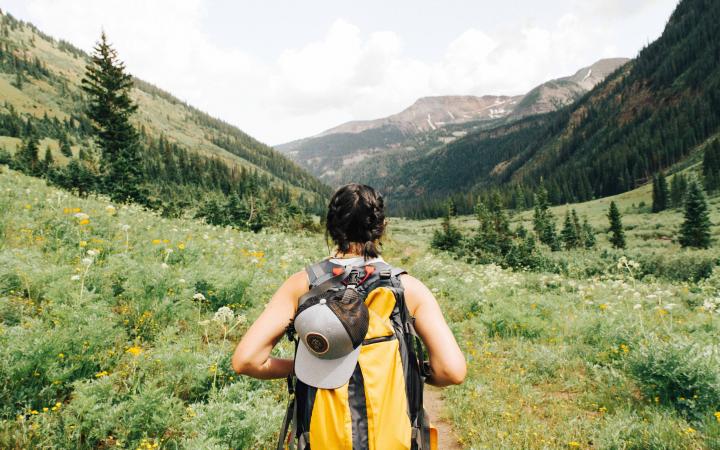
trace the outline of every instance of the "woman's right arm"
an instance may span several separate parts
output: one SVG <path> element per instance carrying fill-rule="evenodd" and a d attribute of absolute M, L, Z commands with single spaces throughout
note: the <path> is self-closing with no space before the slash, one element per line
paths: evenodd
<path fill-rule="evenodd" d="M 430 375 L 426 383 L 439 387 L 462 383 L 467 371 L 465 358 L 445 320 L 437 301 L 431 291 L 420 281 L 410 275 L 404 274 L 401 278 L 410 312 L 415 318 L 415 329 L 425 345 L 429 354 L 430 370 Z"/>
<path fill-rule="evenodd" d="M 269 355 L 275 345 L 283 336 L 287 327 L 295 313 L 297 299 L 308 290 L 306 271 L 300 271 L 288 278 L 277 290 L 261 314 L 247 331 L 236 348 L 231 362 L 233 370 L 237 373 L 261 379 L 284 378 L 293 372 L 293 359 L 274 358 Z"/>

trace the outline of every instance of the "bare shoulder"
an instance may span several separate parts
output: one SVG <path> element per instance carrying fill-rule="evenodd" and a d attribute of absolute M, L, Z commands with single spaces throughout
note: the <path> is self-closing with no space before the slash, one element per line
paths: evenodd
<path fill-rule="evenodd" d="M 408 274 L 403 274 L 399 276 L 405 292 L 405 296 L 410 313 L 414 315 L 420 305 L 429 302 L 436 302 L 435 298 L 431 291 L 423 282 Z"/>
<path fill-rule="evenodd" d="M 277 302 L 292 304 L 293 310 L 297 308 L 297 302 L 298 298 L 307 292 L 309 288 L 308 283 L 309 280 L 305 271 L 301 270 L 289 276 L 276 291 L 268 304 L 268 306 Z"/>

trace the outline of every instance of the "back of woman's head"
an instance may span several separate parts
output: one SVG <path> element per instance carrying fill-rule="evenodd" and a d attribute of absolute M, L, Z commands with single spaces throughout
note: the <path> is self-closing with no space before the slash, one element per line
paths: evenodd
<path fill-rule="evenodd" d="M 365 259 L 380 256 L 379 244 L 386 226 L 383 200 L 382 196 L 369 186 L 355 183 L 350 183 L 339 188 L 331 198 L 328 208 L 326 224 L 326 239 L 328 234 L 335 243 L 340 251 L 344 253 L 348 251 L 353 243 L 359 243 L 362 247 L 362 253 Z"/>

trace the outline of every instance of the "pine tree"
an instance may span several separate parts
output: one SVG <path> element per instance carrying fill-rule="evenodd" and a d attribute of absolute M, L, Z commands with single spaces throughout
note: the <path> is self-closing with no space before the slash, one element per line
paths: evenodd
<path fill-rule="evenodd" d="M 31 175 L 36 176 L 40 175 L 41 171 L 41 167 L 38 156 L 39 144 L 37 137 L 34 132 L 31 131 L 29 135 L 23 140 L 21 148 L 16 155 L 16 159 L 18 167 L 25 172 Z"/>
<path fill-rule="evenodd" d="M 565 215 L 563 228 L 561 232 L 561 236 L 565 250 L 569 250 L 574 249 L 580 246 L 580 239 L 578 225 L 575 220 L 577 219 L 577 215 L 578 214 L 574 213 L 574 221 L 571 216 L 569 211 L 566 211 Z"/>
<path fill-rule="evenodd" d="M 63 135 L 60 140 L 60 150 L 61 154 L 69 158 L 73 156 L 71 147 L 69 141 L 68 137 L 67 135 Z"/>
<path fill-rule="evenodd" d="M 669 205 L 669 198 L 670 196 L 666 179 L 663 173 L 661 173 L 653 177 L 652 212 L 656 213 L 665 210 Z"/>
<path fill-rule="evenodd" d="M 674 175 L 671 184 L 670 193 L 671 205 L 676 208 L 683 205 L 683 200 L 687 187 L 687 179 L 684 174 L 680 173 Z"/>
<path fill-rule="evenodd" d="M 610 223 L 610 230 L 611 234 L 610 241 L 613 247 L 621 249 L 626 247 L 626 244 L 621 215 L 614 201 L 611 201 L 608 214 L 608 218 Z"/>
<path fill-rule="evenodd" d="M 42 171 L 43 173 L 47 173 L 52 167 L 54 163 L 54 160 L 51 151 L 50 147 L 48 146 L 45 150 L 44 158 L 42 164 Z"/>
<path fill-rule="evenodd" d="M 707 192 L 714 192 L 720 189 L 720 139 L 716 139 L 705 148 L 702 169 L 704 185 Z"/>
<path fill-rule="evenodd" d="M 17 69 L 16 73 L 16 77 L 14 82 L 13 84 L 17 89 L 22 90 L 23 88 L 23 76 L 19 69 Z"/>
<path fill-rule="evenodd" d="M 596 241 L 595 235 L 595 231 L 589 223 L 587 217 L 584 217 L 582 227 L 582 231 L 583 245 L 586 249 L 590 249 L 595 247 Z"/>
<path fill-rule="evenodd" d="M 550 247 L 554 251 L 560 250 L 556 229 L 555 218 L 549 208 L 548 192 L 542 185 L 534 198 L 534 205 L 533 228 L 539 240 Z"/>
<path fill-rule="evenodd" d="M 453 215 L 454 208 L 454 204 L 451 200 L 447 206 L 447 211 L 441 224 L 441 229 L 434 231 L 431 243 L 431 247 L 441 250 L 452 250 L 456 248 L 460 245 L 462 238 L 460 231 L 452 224 L 451 219 Z"/>
<path fill-rule="evenodd" d="M 143 180 L 141 148 L 138 132 L 130 122 L 130 118 L 137 108 L 129 95 L 133 85 L 132 77 L 125 72 L 125 66 L 118 58 L 117 52 L 112 48 L 104 32 L 96 45 L 90 62 L 86 67 L 85 77 L 82 81 L 82 89 L 89 95 L 88 116 L 92 121 L 96 139 L 101 151 L 101 164 L 100 168 L 103 179 L 103 189 L 116 201 L 133 201 L 147 205 L 147 193 L 142 184 Z"/>
<path fill-rule="evenodd" d="M 684 221 L 681 227 L 679 241 L 682 247 L 709 248 L 711 243 L 710 223 L 707 200 L 704 193 L 698 182 L 694 180 L 689 183 L 684 206 Z"/>

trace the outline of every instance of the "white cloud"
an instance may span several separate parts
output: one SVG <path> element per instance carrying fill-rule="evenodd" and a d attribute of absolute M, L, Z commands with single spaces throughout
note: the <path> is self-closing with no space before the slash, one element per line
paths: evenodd
<path fill-rule="evenodd" d="M 393 31 L 363 30 L 348 20 L 336 19 L 321 39 L 310 42 L 300 42 L 276 55 L 252 55 L 238 48 L 227 48 L 210 38 L 203 20 L 207 15 L 208 0 L 26 0 L 27 17 L 43 30 L 87 49 L 97 39 L 101 26 L 105 29 L 132 73 L 165 89 L 196 106 L 235 124 L 252 135 L 270 143 L 278 143 L 316 133 L 347 120 L 375 118 L 399 111 L 421 96 L 451 94 L 519 94 L 550 78 L 571 74 L 580 67 L 602 57 L 618 56 L 613 20 L 595 20 L 596 15 L 617 17 L 626 3 L 620 0 L 593 2 L 570 1 L 569 12 L 548 23 L 540 25 L 518 19 L 502 31 L 473 28 L 458 31 L 456 38 L 447 44 L 443 56 L 433 61 L 407 56 L 402 36 Z M 629 9 L 639 11 L 666 0 L 632 0 Z"/>

